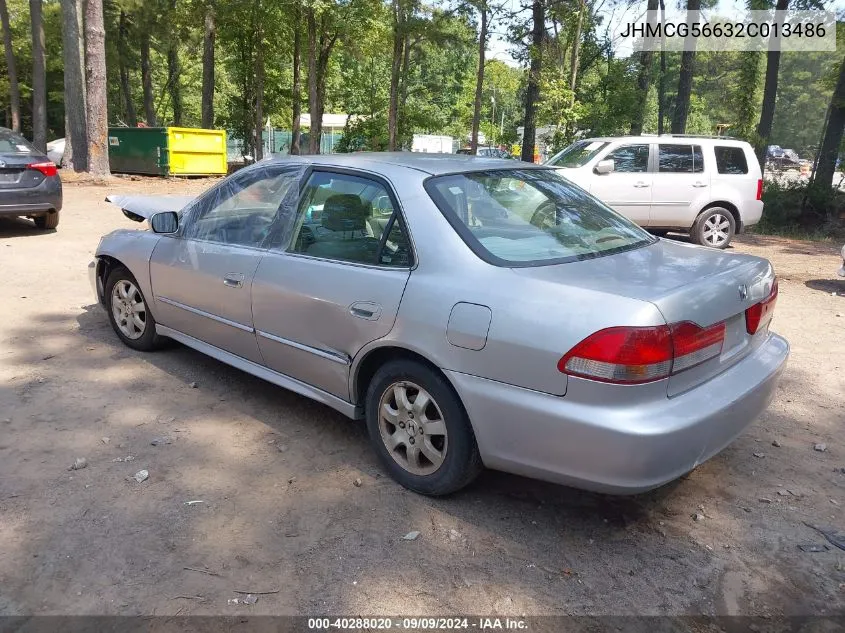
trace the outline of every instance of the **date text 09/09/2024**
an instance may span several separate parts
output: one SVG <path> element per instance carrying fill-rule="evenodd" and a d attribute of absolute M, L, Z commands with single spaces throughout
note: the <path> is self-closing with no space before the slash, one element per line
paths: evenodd
<path fill-rule="evenodd" d="M 525 619 L 519 618 L 497 617 L 455 617 L 451 618 L 425 617 L 393 618 L 387 617 L 348 617 L 344 618 L 308 618 L 308 630 L 358 630 L 362 629 L 373 630 L 391 629 L 417 631 L 436 630 L 528 630 L 528 624 Z"/>

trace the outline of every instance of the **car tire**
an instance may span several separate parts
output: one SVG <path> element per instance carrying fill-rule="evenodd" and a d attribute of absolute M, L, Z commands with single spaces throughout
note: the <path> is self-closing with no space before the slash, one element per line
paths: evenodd
<path fill-rule="evenodd" d="M 442 375 L 424 364 L 411 360 L 400 359 L 388 362 L 376 371 L 368 387 L 365 404 L 367 428 L 372 445 L 383 466 L 398 483 L 417 493 L 433 496 L 447 495 L 466 486 L 474 480 L 484 468 L 468 417 L 458 396 Z M 418 401 L 423 395 L 427 398 L 426 403 Z"/>
<path fill-rule="evenodd" d="M 152 351 L 162 346 L 164 338 L 156 334 L 156 323 L 138 283 L 126 268 L 116 267 L 109 274 L 104 287 L 104 305 L 107 311 L 111 325 L 122 342 L 130 348 L 140 351 Z"/>
<path fill-rule="evenodd" d="M 57 211 L 38 216 L 37 215 L 34 219 L 35 224 L 38 229 L 44 230 L 55 229 L 59 225 L 60 213 Z"/>
<path fill-rule="evenodd" d="M 724 207 L 711 207 L 700 214 L 693 226 L 690 234 L 693 241 L 700 245 L 723 249 L 729 245 L 736 231 L 736 224 L 732 213 Z"/>

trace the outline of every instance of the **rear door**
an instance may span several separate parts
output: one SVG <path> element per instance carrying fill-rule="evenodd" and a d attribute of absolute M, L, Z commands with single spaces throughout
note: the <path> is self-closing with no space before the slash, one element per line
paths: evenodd
<path fill-rule="evenodd" d="M 650 210 L 652 198 L 652 187 L 653 175 L 649 170 L 649 159 L 650 145 L 646 143 L 635 143 L 618 146 L 598 160 L 614 160 L 614 171 L 604 174 L 591 173 L 589 191 L 612 208 L 642 226 L 648 226 L 650 222 Z"/>
<path fill-rule="evenodd" d="M 161 237 L 151 257 L 150 271 L 158 321 L 162 324 L 256 363 L 262 363 L 253 327 L 250 295 L 253 277 L 265 250 L 267 240 L 276 223 L 286 221 L 279 213 L 287 194 L 295 193 L 303 169 L 299 166 L 272 165 L 246 171 L 211 191 L 186 212 L 179 235 Z"/>
<path fill-rule="evenodd" d="M 691 227 L 700 209 L 710 202 L 711 175 L 706 168 L 703 156 L 702 146 L 697 143 L 657 143 L 656 170 L 654 176 L 650 226 L 664 228 L 687 228 Z"/>
<path fill-rule="evenodd" d="M 259 347 L 268 367 L 347 400 L 350 396 L 348 383 L 351 360 L 365 344 L 388 334 L 393 326 L 413 260 L 410 242 L 396 197 L 388 183 L 373 176 L 349 172 L 317 169 L 311 174 L 303 191 L 294 223 L 278 249 L 273 247 L 261 261 L 254 278 L 252 308 Z"/>

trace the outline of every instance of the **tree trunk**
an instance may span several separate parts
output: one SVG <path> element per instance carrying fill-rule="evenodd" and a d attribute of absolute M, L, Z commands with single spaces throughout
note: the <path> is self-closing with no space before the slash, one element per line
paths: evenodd
<path fill-rule="evenodd" d="M 124 109 L 128 126 L 133 127 L 137 127 L 137 116 L 132 96 L 127 61 L 129 56 L 129 52 L 126 40 L 128 31 L 127 21 L 125 13 L 122 9 L 119 14 L 118 37 L 118 41 L 117 45 L 118 51 L 119 72 L 121 92 L 124 103 Z"/>
<path fill-rule="evenodd" d="M 665 88 L 666 66 L 665 36 L 661 34 L 660 70 L 658 88 L 658 136 L 664 133 L 665 110 L 666 102 Z M 665 4 L 664 0 L 659 0 L 660 14 L 661 25 L 665 25 Z"/>
<path fill-rule="evenodd" d="M 316 124 L 312 119 L 312 130 L 316 130 L 317 154 L 320 150 L 320 144 L 322 132 L 322 123 L 325 106 L 325 99 L 326 83 L 328 71 L 328 64 L 330 59 L 331 53 L 337 38 L 337 32 L 331 36 L 327 36 L 324 24 L 321 30 L 319 53 L 317 64 L 317 119 Z"/>
<path fill-rule="evenodd" d="M 140 58 L 142 78 L 144 107 L 146 122 L 149 127 L 158 127 L 155 104 L 152 87 L 152 75 L 150 57 L 150 34 L 145 28 L 141 35 L 140 46 Z"/>
<path fill-rule="evenodd" d="M 528 83 L 526 91 L 524 114 L 524 129 L 521 156 L 521 160 L 528 162 L 534 162 L 534 149 L 536 138 L 536 109 L 540 91 L 540 76 L 542 68 L 542 48 L 545 32 L 545 7 L 542 0 L 534 0 L 532 4 L 532 17 L 533 21 L 530 50 L 530 61 Z"/>
<path fill-rule="evenodd" d="M 483 88 L 485 68 L 485 55 L 488 32 L 488 9 L 487 0 L 480 0 L 478 9 L 480 14 L 481 20 L 478 47 L 478 65 L 475 94 L 471 133 L 471 143 L 470 147 L 472 155 L 476 153 L 478 146 L 478 141 L 481 113 Z"/>
<path fill-rule="evenodd" d="M 393 43 L 391 73 L 388 114 L 388 151 L 395 151 L 397 148 L 398 126 L 399 86 L 401 64 L 402 60 L 404 39 L 403 10 L 400 0 L 392 0 L 393 16 Z"/>
<path fill-rule="evenodd" d="M 65 128 L 65 149 L 63 157 L 63 165 L 78 172 L 87 170 L 87 153 L 85 81 L 85 67 L 83 33 L 83 19 L 82 0 L 61 0 L 63 44 Z"/>
<path fill-rule="evenodd" d="M 829 105 L 827 122 L 809 190 L 814 193 L 816 198 L 822 200 L 826 199 L 831 193 L 833 178 L 845 127 L 845 59 L 840 66 L 838 80 Z M 805 224 L 809 224 L 806 212 L 801 214 Z"/>
<path fill-rule="evenodd" d="M 202 70 L 202 92 L 201 115 L 201 127 L 207 129 L 213 128 L 214 124 L 215 62 L 215 50 L 216 30 L 214 4 L 209 4 L 206 9 L 203 45 Z"/>
<path fill-rule="evenodd" d="M 177 44 L 174 42 L 169 47 L 167 53 L 168 78 L 167 84 L 173 110 L 173 125 L 178 127 L 182 125 L 182 116 L 183 116 L 180 80 L 179 74 L 180 74 Z"/>
<path fill-rule="evenodd" d="M 301 58 L 301 13 L 299 3 L 297 3 L 294 10 L 293 27 L 294 27 L 293 48 L 293 71 L 292 94 L 292 132 L 290 150 L 290 154 L 295 155 L 299 155 L 301 151 L 300 146 L 301 90 L 301 78 L 300 74 Z"/>
<path fill-rule="evenodd" d="M 755 151 L 762 170 L 765 166 L 765 160 L 767 151 L 768 141 L 771 134 L 775 111 L 779 74 L 779 67 L 781 54 L 780 50 L 769 50 L 767 54 L 766 70 L 760 120 L 757 127 L 757 135 Z M 776 11 L 784 11 L 788 9 L 789 0 L 777 0 Z M 770 38 L 770 44 L 774 44 L 774 33 Z"/>
<path fill-rule="evenodd" d="M 313 8 L 307 8 L 308 50 L 308 96 L 310 121 L 309 138 L 309 146 L 308 150 L 310 154 L 319 154 L 320 142 L 317 131 L 321 124 L 317 117 L 318 104 L 317 77 L 317 25 L 315 13 Z"/>
<path fill-rule="evenodd" d="M 263 102 L 264 98 L 264 56 L 263 29 L 261 11 L 261 1 L 256 0 L 256 23 L 254 65 L 255 89 L 255 117 L 254 121 L 255 139 L 255 155 L 256 161 L 262 160 L 264 156 L 263 134 L 264 122 Z"/>
<path fill-rule="evenodd" d="M 637 100 L 634 111 L 630 131 L 631 135 L 642 135 L 645 112 L 648 100 L 648 93 L 650 88 L 654 53 L 652 50 L 643 50 L 640 54 L 640 66 L 637 79 Z M 647 5 L 647 24 L 654 25 L 656 13 L 659 5 L 659 0 L 648 0 Z"/>
<path fill-rule="evenodd" d="M 108 126 L 105 42 L 105 34 L 103 14 L 103 0 L 86 0 L 84 29 L 85 37 L 86 63 L 87 127 L 88 151 L 88 171 L 94 175 L 106 176 L 110 174 L 107 144 Z"/>
<path fill-rule="evenodd" d="M 11 32 L 10 21 L 7 7 L 6 0 L 0 0 L 0 21 L 2 25 L 3 36 L 6 64 L 9 82 L 10 102 L 12 125 L 13 132 L 21 132 L 20 92 Z"/>
<path fill-rule="evenodd" d="M 671 133 L 680 135 L 685 133 L 690 104 L 690 99 L 694 68 L 695 50 L 695 38 L 689 37 L 685 43 L 685 49 L 682 53 L 677 93 L 673 115 Z M 687 0 L 687 15 L 692 18 L 693 12 L 698 12 L 700 8 L 700 0 Z"/>
<path fill-rule="evenodd" d="M 32 106 L 33 145 L 42 152 L 46 151 L 47 122 L 46 117 L 46 103 L 47 99 L 46 86 L 45 39 L 42 11 L 42 0 L 29 0 L 32 40 L 33 77 Z"/>
<path fill-rule="evenodd" d="M 583 22 L 585 6 L 585 0 L 580 0 L 579 5 L 579 9 L 573 41 L 572 48 L 572 53 L 570 61 L 570 70 L 569 85 L 571 92 L 571 104 L 574 104 L 575 98 L 575 92 L 577 81 L 581 40 L 581 34 L 583 26 Z"/>

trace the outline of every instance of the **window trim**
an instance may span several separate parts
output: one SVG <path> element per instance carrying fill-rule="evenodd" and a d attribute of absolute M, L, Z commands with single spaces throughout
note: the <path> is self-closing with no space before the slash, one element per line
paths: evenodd
<path fill-rule="evenodd" d="M 395 270 L 402 271 L 415 269 L 418 261 L 414 241 L 405 218 L 402 206 L 391 182 L 383 176 L 370 171 L 358 169 L 316 164 L 308 164 L 301 180 L 299 193 L 297 199 L 296 212 L 291 219 L 294 227 L 299 215 L 299 210 L 304 200 L 308 183 L 315 172 L 345 175 L 373 181 L 382 186 L 389 197 L 393 206 L 393 212 L 382 237 L 386 236 L 388 225 L 391 229 L 397 218 L 408 241 L 410 262 L 408 266 L 391 266 L 379 263 L 370 263 L 313 256 L 306 253 L 299 253 L 291 250 L 296 240 L 292 230 L 287 237 L 287 243 L 273 250 L 286 255 L 316 260 L 381 270 Z M 381 240 L 376 260 L 379 260 L 383 246 Z"/>
<path fill-rule="evenodd" d="M 261 244 L 257 245 L 231 244 L 219 241 L 186 236 L 185 232 L 190 225 L 196 221 L 195 209 L 204 204 L 221 188 L 237 180 L 245 178 L 254 171 L 278 166 L 282 172 L 287 171 L 303 171 L 306 163 L 296 163 L 288 165 L 281 163 L 262 164 L 258 163 L 249 168 L 241 170 L 204 192 L 181 211 L 179 226 L 176 233 L 163 236 L 189 241 L 235 248 L 241 248 L 263 252 L 268 250 L 279 228 L 279 213 L 286 199 L 293 194 L 292 190 L 285 193 L 276 210 L 270 229 Z M 300 190 L 297 194 L 297 201 L 302 190 L 302 178 L 300 177 L 297 186 Z M 185 218 L 188 222 L 183 222 L 181 218 Z"/>
<path fill-rule="evenodd" d="M 446 210 L 450 207 L 435 186 L 433 180 L 459 175 L 478 173 L 511 172 L 526 169 L 556 173 L 559 168 L 551 167 L 529 166 L 525 168 L 517 166 L 491 169 L 478 169 L 431 175 L 424 179 L 423 186 L 435 206 L 469 249 L 484 262 L 502 268 L 529 268 L 587 261 L 643 248 L 654 244 L 659 240 L 630 219 L 614 210 L 590 193 L 561 176 L 565 183 L 591 197 L 611 214 L 620 217 L 640 229 L 646 236 L 645 241 L 589 254 L 539 260 L 513 261 L 500 258 L 484 248 L 468 227 L 454 213 Z"/>

